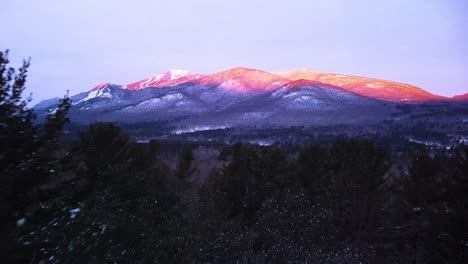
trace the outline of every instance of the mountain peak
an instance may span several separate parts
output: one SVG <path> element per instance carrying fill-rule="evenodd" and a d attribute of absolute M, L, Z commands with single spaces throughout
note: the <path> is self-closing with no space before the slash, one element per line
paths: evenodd
<path fill-rule="evenodd" d="M 262 70 L 260 70 L 251 68 L 243 67 L 239 67 L 241 66 L 237 67 L 235 67 L 221 72 L 233 72 L 240 73 L 253 72 L 257 72 Z"/>
<path fill-rule="evenodd" d="M 188 75 L 193 74 L 190 72 L 185 70 L 177 69 L 171 69 L 164 73 L 165 75 L 169 75 L 171 80 L 174 80 Z"/>
<path fill-rule="evenodd" d="M 289 79 L 274 74 L 259 70 L 242 67 L 238 67 L 213 74 L 201 79 L 199 83 L 203 85 L 217 85 L 225 89 L 245 92 L 250 91 L 263 91 L 277 88 L 289 82 Z"/>
<path fill-rule="evenodd" d="M 173 69 L 165 72 L 165 73 L 155 76 L 133 83 L 125 85 L 126 88 L 132 90 L 139 90 L 147 88 L 155 88 L 168 87 L 176 85 L 192 79 L 197 79 L 205 75 L 178 69 Z"/>
<path fill-rule="evenodd" d="M 92 89 L 90 90 L 93 91 L 98 90 L 103 88 L 111 84 L 109 83 L 101 83 L 99 84 Z"/>

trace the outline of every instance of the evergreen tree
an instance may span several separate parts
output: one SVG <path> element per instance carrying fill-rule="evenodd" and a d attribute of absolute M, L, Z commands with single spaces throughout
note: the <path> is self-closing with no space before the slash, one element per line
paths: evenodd
<path fill-rule="evenodd" d="M 331 177 L 332 182 L 329 199 L 333 203 L 333 207 L 337 228 L 341 229 L 343 237 L 355 239 L 372 238 L 375 234 L 383 205 L 384 189 L 382 188 L 385 181 L 385 175 L 389 168 L 389 164 L 386 152 L 368 140 L 348 140 L 346 141 L 338 141 L 331 149 L 331 162 L 330 169 L 332 170 Z"/>
<path fill-rule="evenodd" d="M 44 199 L 44 194 L 39 187 L 49 179 L 50 173 L 57 160 L 54 154 L 58 147 L 57 141 L 65 124 L 68 120 L 66 116 L 70 107 L 70 100 L 66 97 L 60 102 L 55 112 L 49 114 L 45 123 L 44 128 L 34 125 L 35 117 L 33 110 L 27 107 L 31 98 L 24 99 L 23 97 L 30 60 L 25 60 L 20 68 L 16 70 L 9 66 L 8 51 L 0 52 L 0 173 L 1 177 L 0 204 L 0 246 L 7 255 L 5 259 L 16 256 L 10 252 L 15 250 L 16 241 L 15 222 L 20 218 L 20 225 L 25 223 L 32 210 Z"/>
<path fill-rule="evenodd" d="M 193 150 L 189 147 L 185 147 L 180 154 L 179 159 L 177 166 L 176 173 L 178 178 L 183 181 L 189 181 L 191 177 L 193 177 L 196 172 L 196 168 L 194 166 L 194 159 Z"/>
<path fill-rule="evenodd" d="M 431 155 L 427 150 L 414 153 L 411 167 L 408 174 L 399 183 L 399 199 L 396 206 L 398 214 L 395 225 L 404 227 L 400 234 L 400 247 L 405 249 L 404 253 L 411 262 L 418 263 L 462 263 L 467 256 L 466 245 L 468 230 L 466 225 L 468 218 L 468 199 L 466 193 L 468 192 L 467 147 L 456 150 L 452 157 L 437 155 Z"/>

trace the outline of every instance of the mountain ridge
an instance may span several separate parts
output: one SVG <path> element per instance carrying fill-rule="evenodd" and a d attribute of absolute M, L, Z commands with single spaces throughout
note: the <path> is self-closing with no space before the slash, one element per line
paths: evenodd
<path fill-rule="evenodd" d="M 125 85 L 124 87 L 131 90 L 139 90 L 149 88 L 157 88 L 173 86 L 186 81 L 194 80 L 202 77 L 206 75 L 193 72 L 182 70 L 174 69 L 176 70 L 168 70 L 167 72 L 151 77 L 132 83 Z"/>
<path fill-rule="evenodd" d="M 291 88 L 300 87 L 301 83 L 313 82 L 317 85 L 321 85 L 328 88 L 345 90 L 360 95 L 380 100 L 391 101 L 413 102 L 430 101 L 462 101 L 466 100 L 467 95 L 457 95 L 452 98 L 433 94 L 421 88 L 411 85 L 399 82 L 372 78 L 330 73 L 324 73 L 305 69 L 277 72 L 269 72 L 242 67 L 234 68 L 208 75 L 180 70 L 170 70 L 162 74 L 122 86 L 124 88 L 132 90 L 138 90 L 150 88 L 166 88 L 184 84 L 207 86 L 219 86 L 225 89 L 240 92 L 255 92 L 273 90 L 285 85 Z M 93 90 L 101 89 L 110 83 L 102 83 L 92 89 Z"/>
<path fill-rule="evenodd" d="M 452 100 L 459 101 L 468 101 L 468 93 L 467 93 L 460 95 L 456 95 L 451 98 Z"/>
<path fill-rule="evenodd" d="M 450 99 L 446 97 L 435 95 L 415 86 L 403 83 L 379 79 L 339 74 L 317 72 L 304 69 L 302 69 L 284 72 L 277 72 L 276 74 L 295 80 L 302 79 L 316 81 L 336 86 L 349 91 L 366 96 L 382 100 L 401 101 L 420 101 L 443 100 Z"/>
<path fill-rule="evenodd" d="M 205 75 L 184 71 L 168 71 L 155 77 L 142 80 L 131 85 L 122 85 L 103 83 L 88 91 L 70 97 L 72 104 L 69 115 L 73 122 L 84 124 L 92 122 L 119 122 L 131 124 L 153 122 L 161 122 L 177 131 L 194 131 L 198 129 L 269 126 L 278 127 L 303 126 L 307 127 L 337 125 L 352 125 L 363 127 L 384 122 L 413 122 L 413 118 L 432 117 L 439 112 L 445 119 L 455 113 L 453 118 L 458 118 L 468 112 L 464 96 L 447 99 L 436 96 L 436 101 L 430 94 L 412 86 L 392 82 L 358 77 L 343 77 L 335 75 L 331 76 L 316 72 L 306 70 L 288 78 L 264 71 L 253 69 L 239 67 L 209 75 Z M 391 92 L 408 89 L 410 94 L 422 95 L 431 100 L 420 100 L 421 97 L 412 97 L 406 101 L 407 94 L 401 93 L 402 98 L 384 100 L 377 96 L 370 96 L 361 90 L 356 91 L 336 81 L 345 78 L 353 85 L 360 84 L 375 84 L 396 85 Z M 44 117 L 55 110 L 57 99 L 40 102 L 35 109 L 39 117 Z"/>

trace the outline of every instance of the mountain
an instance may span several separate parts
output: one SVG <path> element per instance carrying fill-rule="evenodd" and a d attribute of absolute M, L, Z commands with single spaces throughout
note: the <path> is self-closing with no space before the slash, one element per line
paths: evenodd
<path fill-rule="evenodd" d="M 183 83 L 192 80 L 196 80 L 205 76 L 206 75 L 186 71 L 182 70 L 170 70 L 162 74 L 152 77 L 133 83 L 125 85 L 125 88 L 132 90 L 139 90 L 147 88 L 153 88 L 168 87 Z"/>
<path fill-rule="evenodd" d="M 259 91 L 265 91 L 272 90 L 290 82 L 292 80 L 277 75 L 262 71 L 253 69 L 239 67 L 210 75 L 196 81 L 197 85 L 206 85 L 213 86 L 211 85 L 219 86 L 227 90 L 240 91 L 240 92 Z"/>
<path fill-rule="evenodd" d="M 453 96 L 452 99 L 452 100 L 457 101 L 468 101 L 468 93 L 465 93 L 467 94 Z"/>
<path fill-rule="evenodd" d="M 443 100 L 448 100 L 448 98 L 432 94 L 420 88 L 411 85 L 395 82 L 383 80 L 337 74 L 324 73 L 301 69 L 302 70 L 297 70 L 275 73 L 281 76 L 294 80 L 304 79 L 323 83 L 339 87 L 346 90 L 357 94 L 382 100 L 399 101 L 420 101 Z"/>
<path fill-rule="evenodd" d="M 33 108 L 37 110 L 38 109 L 43 109 L 52 107 L 57 104 L 60 100 L 60 98 L 59 97 L 55 97 L 53 98 L 49 98 L 51 99 L 44 100 L 35 105 Z"/>
<path fill-rule="evenodd" d="M 387 120 L 400 120 L 404 118 L 411 120 L 419 116 L 433 116 L 436 108 L 445 109 L 444 116 L 450 116 L 453 111 L 446 98 L 434 95 L 414 86 L 393 82 L 360 77 L 313 72 L 306 70 L 299 70 L 274 74 L 259 70 L 239 67 L 209 75 L 177 70 L 172 70 L 159 75 L 126 85 L 103 83 L 88 91 L 71 97 L 72 105 L 70 112 L 71 120 L 76 123 L 86 123 L 98 121 L 114 121 L 126 123 L 162 122 L 178 131 L 192 131 L 217 128 L 271 126 L 280 127 L 299 126 L 310 127 L 314 126 L 351 124 L 364 127 Z M 56 98 L 38 104 L 35 109 L 39 117 L 43 117 L 49 112 L 54 111 Z M 467 95 L 453 99 L 462 100 Z"/>
<path fill-rule="evenodd" d="M 204 86 L 218 86 L 226 90 L 242 92 L 262 91 L 273 90 L 289 83 L 302 80 L 311 81 L 318 85 L 338 88 L 364 96 L 381 100 L 417 102 L 426 101 L 447 101 L 453 99 L 432 94 L 418 87 L 402 83 L 384 80 L 353 76 L 338 74 L 324 73 L 302 69 L 290 71 L 270 73 L 259 70 L 239 67 L 209 75 L 200 74 L 181 70 L 171 70 L 165 73 L 136 82 L 121 86 L 130 90 L 140 90 L 148 88 L 153 88 L 172 87 L 181 84 L 189 84 Z M 96 90 L 104 88 L 109 83 L 102 83 L 91 90 Z M 458 96 L 453 100 L 461 100 L 458 98 L 464 98 Z M 300 81 L 294 84 L 300 84 Z M 295 85 L 288 85 L 291 87 Z"/>

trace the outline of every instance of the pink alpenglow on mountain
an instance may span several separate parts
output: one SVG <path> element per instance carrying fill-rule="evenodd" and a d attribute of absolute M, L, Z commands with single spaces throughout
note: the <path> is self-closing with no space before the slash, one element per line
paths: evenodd
<path fill-rule="evenodd" d="M 418 87 L 402 83 L 384 80 L 337 74 L 316 72 L 304 69 L 282 72 L 271 73 L 259 70 L 240 67 L 235 68 L 209 75 L 202 74 L 180 70 L 170 70 L 165 73 L 133 83 L 122 86 L 120 87 L 132 90 L 138 90 L 150 88 L 160 88 L 171 87 L 182 84 L 190 85 L 211 86 L 216 86 L 228 91 L 243 92 L 254 92 L 271 91 L 283 87 L 291 89 L 308 86 L 317 86 L 327 89 L 336 89 L 343 90 L 363 96 L 380 100 L 416 102 L 421 101 L 461 101 L 468 100 L 468 94 L 456 96 L 451 98 L 441 96 L 430 93 Z M 106 87 L 110 83 L 102 83 L 91 90 L 97 90 Z"/>
<path fill-rule="evenodd" d="M 198 79 L 206 75 L 186 71 L 180 70 L 170 70 L 165 73 L 152 77 L 133 83 L 125 85 L 126 88 L 132 90 L 139 90 L 147 88 L 153 88 L 170 87 L 182 83 L 193 80 Z"/>
<path fill-rule="evenodd" d="M 296 88 L 312 86 L 315 87 L 319 87 L 329 89 L 333 89 L 337 90 L 346 91 L 346 90 L 339 87 L 335 86 L 329 84 L 316 81 L 309 80 L 303 79 L 297 79 L 299 80 L 295 80 L 291 81 L 284 86 L 285 87 L 290 89 L 294 89 Z"/>
<path fill-rule="evenodd" d="M 259 91 L 273 90 L 291 81 L 289 79 L 273 74 L 259 70 L 238 67 L 229 70 L 216 73 L 205 77 L 196 82 L 200 85 L 217 85 L 227 90 L 240 91 L 238 92 Z"/>
<path fill-rule="evenodd" d="M 418 87 L 406 84 L 390 81 L 369 78 L 337 74 L 323 73 L 304 69 L 300 70 L 297 70 L 275 73 L 281 76 L 294 80 L 298 80 L 302 79 L 320 82 L 335 86 L 354 93 L 364 96 L 382 100 L 397 101 L 420 101 L 443 100 L 447 100 L 448 98 L 432 94 Z"/>
<path fill-rule="evenodd" d="M 92 89 L 90 90 L 93 91 L 98 90 L 103 88 L 111 84 L 107 83 L 102 83 L 96 86 Z"/>
<path fill-rule="evenodd" d="M 468 101 L 468 93 L 461 95 L 457 95 L 453 97 L 452 96 L 452 100 L 457 101 Z"/>

